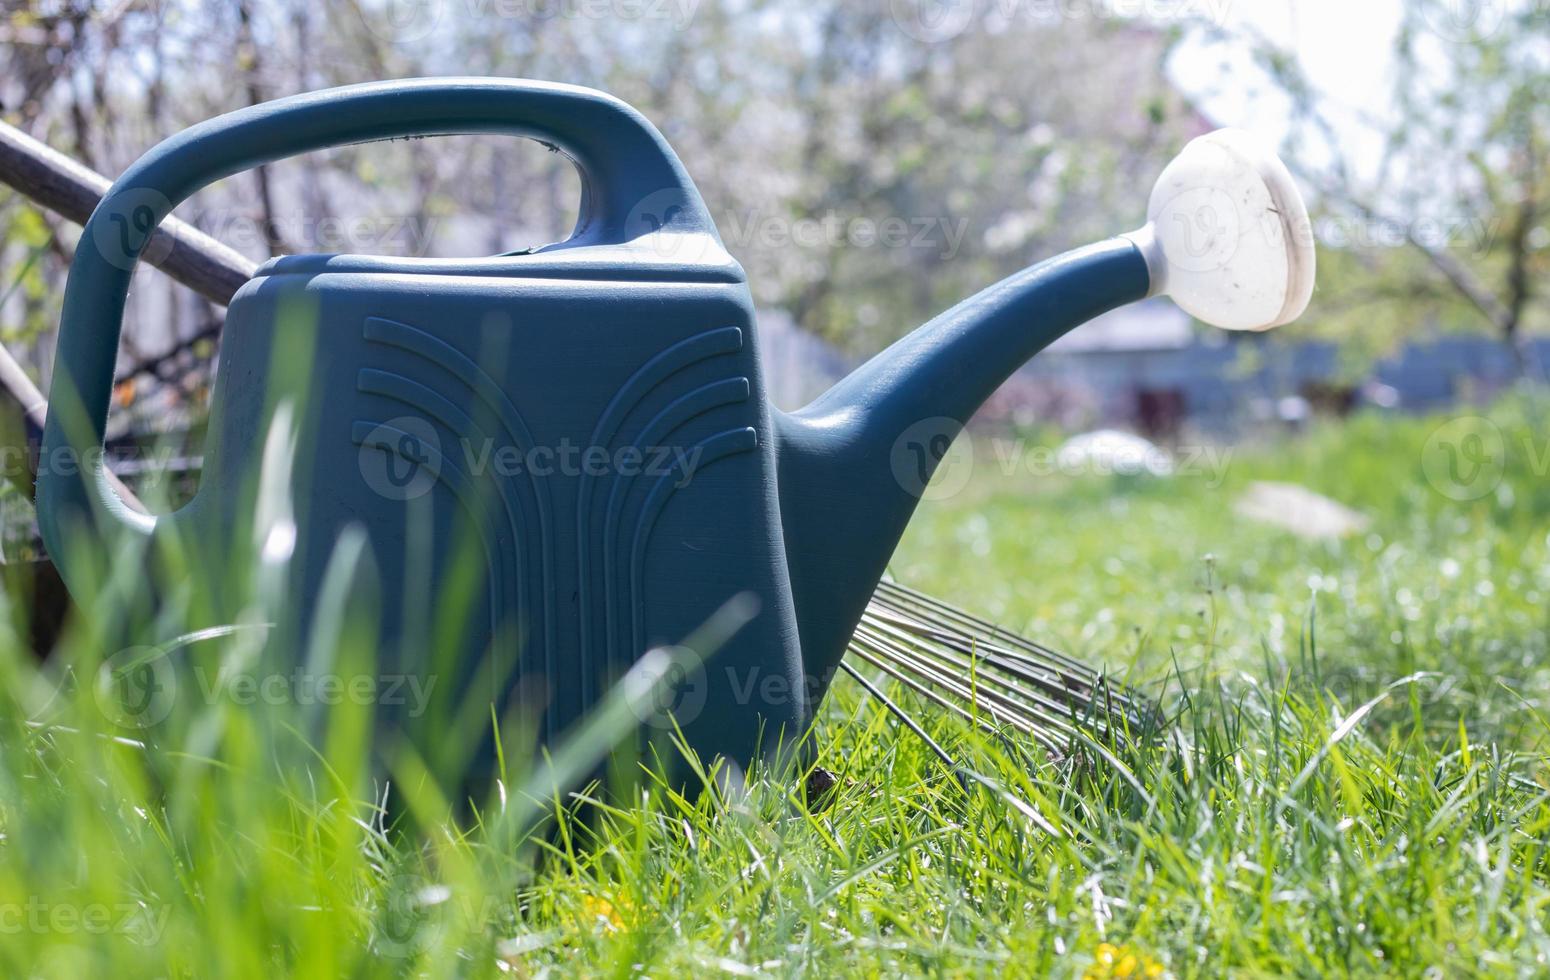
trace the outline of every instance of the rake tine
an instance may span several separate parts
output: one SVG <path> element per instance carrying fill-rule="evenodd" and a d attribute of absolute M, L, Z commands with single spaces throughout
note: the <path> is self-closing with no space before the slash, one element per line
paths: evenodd
<path fill-rule="evenodd" d="M 881 595 L 884 601 L 900 606 L 916 605 L 943 621 L 957 624 L 971 635 L 989 634 L 1034 657 L 1063 664 L 1072 673 L 1097 676 L 1097 671 L 1067 655 L 1033 642 L 1001 626 L 976 618 L 939 599 L 891 580 L 883 580 L 874 595 Z"/>
<path fill-rule="evenodd" d="M 1096 672 L 1085 670 L 1079 673 L 1068 669 L 1063 665 L 1022 656 L 1009 649 L 997 646 L 984 638 L 972 638 L 963 633 L 933 626 L 911 616 L 901 615 L 894 610 L 879 603 L 874 619 L 891 624 L 917 638 L 961 649 L 962 652 L 969 652 L 966 647 L 996 651 L 1010 658 L 1014 657 L 1027 660 L 1029 664 L 1060 677 L 1067 686 L 1090 685 L 1098 676 Z"/>
<path fill-rule="evenodd" d="M 1004 627 L 974 616 L 941 600 L 893 582 L 884 582 L 884 602 L 890 602 L 899 597 L 915 604 L 917 617 L 924 609 L 931 614 L 920 621 L 929 627 L 933 622 L 931 616 L 935 617 L 939 629 L 949 630 L 963 639 L 994 647 L 1012 659 L 1022 660 L 1031 665 L 1086 679 L 1091 683 L 1109 688 L 1110 694 L 1151 709 L 1150 702 L 1119 685 L 1114 685 L 1106 673 L 1063 653 L 1028 639 Z"/>
<path fill-rule="evenodd" d="M 983 704 L 992 715 L 1004 715 L 1008 724 L 1033 738 L 1056 755 L 1063 755 L 1070 750 L 1070 743 L 1079 743 L 1091 750 L 1146 799 L 1151 799 L 1141 782 L 1122 760 L 1089 732 L 1060 719 L 1048 718 L 1030 718 L 1004 706 L 998 711 L 993 704 Z M 955 682 L 936 674 L 934 682 L 972 703 L 972 695 Z M 901 657 L 897 651 L 890 651 L 894 658 L 894 663 L 905 670 L 912 670 L 905 657 Z M 1057 742 L 1050 730 L 1066 736 L 1065 746 Z M 873 665 L 878 663 L 857 647 L 857 653 Z M 930 670 L 917 670 L 918 675 L 931 677 Z M 970 716 L 962 709 L 958 709 L 959 715 Z M 983 698 L 990 692 L 975 692 Z M 996 698 L 1006 701 L 1003 695 Z"/>
<path fill-rule="evenodd" d="M 952 771 L 962 787 L 967 791 L 970 782 L 977 784 L 1001 797 L 1050 835 L 1060 837 L 1065 835 L 1028 801 L 1016 795 L 996 781 L 976 771 L 959 766 L 952 758 L 917 722 L 851 665 L 842 661 L 841 667 L 861 686 L 930 747 Z"/>
<path fill-rule="evenodd" d="M 921 644 L 908 644 L 920 653 L 946 663 L 949 670 L 955 669 L 960 672 L 975 671 L 976 675 L 1002 686 L 1033 704 L 1060 711 L 1079 705 L 1097 708 L 1100 692 L 1093 689 L 1077 690 L 1006 662 L 996 655 L 982 656 L 972 649 L 965 651 L 973 662 L 955 658 L 949 653 Z M 1041 690 L 1030 690 L 1013 683 L 995 672 L 980 669 L 984 665 L 998 668 L 1003 672 L 1033 685 Z M 871 628 L 887 630 L 886 626 L 878 624 Z"/>
<path fill-rule="evenodd" d="M 974 707 L 983 709 L 995 716 L 1002 716 L 1016 727 L 1029 733 L 1038 732 L 1050 735 L 1075 735 L 1075 727 L 1063 719 L 1033 710 L 1000 692 L 986 687 L 969 688 L 961 678 L 956 678 L 941 671 L 938 666 L 902 649 L 879 643 L 876 638 L 868 637 L 869 645 L 874 653 L 886 656 L 896 665 L 926 679 L 935 686 L 956 696 Z"/>
<path fill-rule="evenodd" d="M 859 671 L 849 663 L 842 661 L 840 667 L 886 708 L 902 723 L 921 739 L 941 761 L 956 773 L 960 770 L 958 764 L 954 759 L 938 742 L 929 735 L 919 723 L 872 683 Z"/>
<path fill-rule="evenodd" d="M 1014 701 L 990 690 L 971 691 L 957 680 L 932 669 L 930 664 L 923 664 L 905 652 L 868 638 L 862 640 L 858 652 L 871 662 L 882 666 L 878 658 L 883 659 L 893 676 L 900 677 L 899 671 L 908 672 L 912 688 L 919 690 L 918 683 L 928 684 L 934 694 L 943 693 L 952 695 L 956 700 L 954 707 L 960 715 L 978 721 L 987 732 L 997 732 L 1000 726 L 1010 727 L 1035 739 L 1055 754 L 1064 754 L 1069 739 L 1077 734 L 1072 727 L 1052 720 L 1031 717 Z"/>
<path fill-rule="evenodd" d="M 971 713 L 958 704 L 945 698 L 932 687 L 904 674 L 895 666 L 858 645 L 852 649 L 860 658 L 906 686 L 928 700 L 978 726 L 988 734 L 996 734 L 997 726 L 991 719 Z M 1029 728 L 1025 725 L 1007 721 L 1021 733 L 1033 738 L 1051 751 L 1058 752 L 1060 747 L 1043 731 Z"/>
<path fill-rule="evenodd" d="M 1130 721 L 1141 725 L 1155 710 L 1151 704 L 1114 683 L 1103 673 L 972 616 L 945 603 L 892 582 L 882 582 L 862 623 L 887 622 L 920 639 L 934 642 L 1015 675 L 1057 696 L 1107 702 L 1109 714 L 1118 714 L 1116 707 L 1122 708 Z M 1008 644 L 987 643 L 987 634 Z M 909 605 L 901 608 L 895 604 L 901 599 Z"/>
<path fill-rule="evenodd" d="M 946 668 L 939 660 L 934 651 L 895 644 L 895 656 L 934 669 L 916 671 L 968 698 L 977 693 L 1025 715 L 1032 721 L 1043 721 L 1060 728 L 1066 725 L 1065 719 L 1040 710 L 1036 705 L 1039 697 L 1016 687 L 993 673 L 975 672 L 975 678 L 991 686 L 974 692 L 966 691 L 963 686 L 971 668 L 967 663 L 953 664 L 950 660 Z M 888 642 L 868 630 L 865 637 L 875 643 Z M 1019 701 L 1010 696 L 1029 694 L 1027 700 Z M 1058 703 L 1044 699 L 1053 707 L 1061 707 Z M 1008 688 L 1010 695 L 996 689 Z M 858 634 L 867 629 L 864 625 L 858 630 Z"/>
<path fill-rule="evenodd" d="M 883 608 L 896 611 L 920 630 L 962 635 L 966 628 L 987 641 L 998 640 L 1012 647 L 1024 649 L 1038 657 L 1073 673 L 1091 675 L 1097 673 L 1091 667 L 1023 640 L 988 622 L 977 619 L 954 607 L 900 589 L 895 583 L 883 582 L 873 596 Z"/>
<path fill-rule="evenodd" d="M 1075 726 L 1063 723 L 1041 725 L 1013 710 L 998 709 L 992 704 L 984 704 L 985 709 L 992 717 L 1034 739 L 1056 756 L 1067 754 L 1072 743 L 1079 743 L 1087 747 L 1145 799 L 1151 800 L 1150 795 L 1131 770 L 1110 750 L 1090 734 Z M 937 691 L 900 672 L 912 670 L 908 663 L 900 663 L 898 651 L 883 651 L 864 640 L 852 646 L 852 650 L 861 658 L 932 701 L 977 724 L 990 734 L 1000 734 L 995 726 L 958 705 L 948 701 Z M 951 691 L 964 700 L 976 703 L 969 692 L 953 681 L 936 676 L 932 679 L 941 689 Z M 1051 727 L 1069 738 L 1063 746 L 1050 732 Z M 893 658 L 893 663 L 885 663 L 878 656 Z M 929 672 L 915 671 L 922 676 L 933 677 Z"/>
<path fill-rule="evenodd" d="M 915 693 L 998 738 L 1010 727 L 1060 757 L 1080 745 L 1103 760 L 1120 778 L 1147 798 L 1145 787 L 1102 739 L 1144 724 L 1157 710 L 1148 700 L 1111 681 L 1106 674 L 920 592 L 890 581 L 881 582 L 851 641 L 850 653 Z M 868 682 L 862 687 L 888 705 L 886 698 Z"/>
<path fill-rule="evenodd" d="M 874 594 L 874 603 L 883 610 L 894 611 L 914 623 L 912 628 L 938 637 L 963 639 L 973 637 L 983 642 L 998 641 L 1010 652 L 1014 651 L 1052 670 L 1080 677 L 1097 678 L 1098 672 L 1091 667 L 1064 655 L 1032 643 L 994 624 L 975 618 L 960 610 L 941 601 L 885 580 Z"/>

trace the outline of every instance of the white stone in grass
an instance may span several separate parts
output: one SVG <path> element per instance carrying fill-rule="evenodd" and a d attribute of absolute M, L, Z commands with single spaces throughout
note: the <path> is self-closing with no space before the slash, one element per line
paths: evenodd
<path fill-rule="evenodd" d="M 1241 517 L 1275 526 L 1307 539 L 1338 539 L 1363 530 L 1371 523 L 1368 517 L 1336 501 L 1297 484 L 1262 481 L 1251 484 L 1235 505 L 1235 512 Z"/>

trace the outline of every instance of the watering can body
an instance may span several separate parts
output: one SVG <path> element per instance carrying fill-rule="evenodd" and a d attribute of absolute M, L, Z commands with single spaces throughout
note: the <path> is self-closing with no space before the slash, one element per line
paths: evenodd
<path fill-rule="evenodd" d="M 103 326 L 117 324 L 130 271 L 154 228 L 180 200 L 214 179 L 274 158 L 335 144 L 428 133 L 496 132 L 538 137 L 574 157 L 583 180 L 580 218 L 569 241 L 536 252 L 460 260 L 298 254 L 269 261 L 230 301 L 197 496 L 180 510 L 154 517 L 133 513 L 104 487 L 100 466 L 43 467 L 39 487 L 44 533 L 67 578 L 81 579 L 70 556 L 119 530 L 147 541 L 176 539 L 209 574 L 197 587 L 219 593 L 223 559 L 252 524 L 267 435 L 287 391 L 297 433 L 284 470 L 290 598 L 302 637 L 342 535 L 364 537 L 374 564 L 380 675 L 409 675 L 487 721 L 519 692 L 547 738 L 567 729 L 649 647 L 682 641 L 733 596 L 751 596 L 757 617 L 681 683 L 670 724 L 703 754 L 746 761 L 800 732 L 809 714 L 779 513 L 772 411 L 764 399 L 750 295 L 740 268 L 725 251 L 692 184 L 656 130 L 624 103 L 590 90 L 531 82 L 470 79 L 356 86 L 279 101 L 214 120 L 161 144 L 119 180 L 90 223 L 67 291 L 47 459 L 100 442 L 114 345 Z M 457 629 L 438 632 L 434 620 L 454 605 Z M 236 615 L 242 595 L 212 603 L 218 614 Z"/>
<path fill-rule="evenodd" d="M 375 563 L 380 670 L 427 676 L 477 726 L 521 696 L 551 738 L 574 723 L 646 649 L 686 638 L 732 597 L 751 597 L 756 615 L 675 686 L 666 711 L 641 720 L 680 731 L 697 754 L 745 764 L 802 736 L 924 487 L 964 422 L 1016 367 L 1076 324 L 1157 290 L 1158 255 L 1145 238 L 1117 238 L 1034 266 L 957 305 L 877 356 L 806 408 L 788 415 L 765 403 L 750 292 L 683 167 L 657 131 L 625 103 L 591 90 L 511 79 L 429 79 L 354 86 L 279 100 L 214 119 L 158 145 L 117 181 L 86 226 L 68 281 L 38 489 L 41 532 L 73 593 L 89 594 L 88 556 L 116 537 L 204 550 L 210 577 L 171 585 L 214 595 L 214 616 L 236 615 L 243 596 L 222 594 L 221 556 L 260 513 L 258 561 L 277 551 L 291 569 L 289 601 L 303 630 L 330 582 L 330 562 L 345 537 L 364 541 Z M 183 509 L 154 517 L 131 509 L 111 490 L 99 456 L 129 275 L 156 226 L 181 201 L 213 180 L 281 157 L 343 143 L 443 133 L 499 133 L 535 137 L 575 159 L 583 186 L 577 228 L 568 241 L 528 253 L 460 260 L 305 254 L 272 259 L 235 296 L 228 310 L 200 490 Z M 282 516 L 254 488 L 274 479 L 265 440 L 284 407 L 296 431 L 284 471 Z M 452 632 L 425 627 L 427 620 L 454 622 Z"/>
<path fill-rule="evenodd" d="M 211 523 L 210 541 L 244 521 L 245 488 L 261 482 L 253 434 L 268 431 L 275 372 L 288 361 L 310 365 L 304 424 L 289 484 L 296 522 L 294 562 L 300 596 L 320 595 L 332 550 L 348 527 L 364 531 L 380 578 L 382 650 L 394 675 L 432 669 L 424 651 L 394 652 L 416 607 L 457 592 L 463 633 L 442 683 L 473 704 L 502 704 L 516 683 L 537 684 L 545 735 L 551 738 L 574 722 L 645 650 L 688 637 L 734 594 L 756 598 L 759 617 L 693 677 L 680 697 L 705 698 L 706 672 L 785 693 L 751 708 L 730 697 L 703 700 L 676 716 L 687 737 L 706 753 L 746 759 L 754 750 L 753 713 L 774 731 L 798 732 L 805 718 L 801 665 L 779 519 L 771 413 L 763 397 L 749 295 L 738 269 L 714 241 L 705 241 L 706 262 L 662 263 L 649 249 L 599 245 L 462 264 L 298 256 L 272 261 L 240 291 L 230 306 L 215 395 L 204 481 L 189 520 Z M 315 327 L 283 332 L 288 316 Z"/>

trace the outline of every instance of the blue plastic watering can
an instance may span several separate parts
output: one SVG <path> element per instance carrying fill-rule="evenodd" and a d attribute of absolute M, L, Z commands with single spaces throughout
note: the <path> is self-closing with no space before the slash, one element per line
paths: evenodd
<path fill-rule="evenodd" d="M 1145 229 L 1039 263 L 957 305 L 879 354 L 806 408 L 788 415 L 766 403 L 751 293 L 684 168 L 658 131 L 631 107 L 599 91 L 514 79 L 427 79 L 352 86 L 284 99 L 214 118 L 156 146 L 117 180 L 88 223 L 68 279 L 38 493 L 42 535 L 72 591 L 87 588 L 80 555 L 123 533 L 155 543 L 164 535 L 218 549 L 250 516 L 277 364 L 307 364 L 311 379 L 288 489 L 295 506 L 294 601 L 304 619 L 341 533 L 358 526 L 372 549 L 383 596 L 441 593 L 461 567 L 476 567 L 460 657 L 495 657 L 489 690 L 461 702 L 485 716 L 520 684 L 541 686 L 550 735 L 582 716 L 607 684 L 652 646 L 679 642 L 733 595 L 755 596 L 758 611 L 693 680 L 700 688 L 676 720 L 695 751 L 744 763 L 803 734 L 932 472 L 962 425 L 1009 374 L 1064 332 L 1103 312 L 1165 290 L 1195 315 L 1224 327 L 1263 328 L 1293 319 L 1308 302 L 1314 264 L 1305 211 L 1283 166 L 1230 131 L 1194 141 L 1158 180 Z M 529 252 L 463 260 L 298 254 L 268 261 L 229 304 L 201 483 L 192 502 L 170 514 L 139 514 L 112 493 L 99 459 L 130 272 L 155 227 L 179 202 L 214 180 L 294 153 L 394 137 L 476 132 L 532 136 L 571 156 L 581 173 L 581 213 L 569 240 Z M 402 603 L 383 601 L 379 621 L 384 647 L 405 630 Z M 308 321 L 302 334 L 279 329 L 300 310 Z M 432 544 L 414 552 L 418 525 Z"/>

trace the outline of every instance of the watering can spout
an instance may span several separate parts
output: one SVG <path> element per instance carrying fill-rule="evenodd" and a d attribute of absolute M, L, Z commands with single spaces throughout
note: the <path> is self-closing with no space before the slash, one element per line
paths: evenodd
<path fill-rule="evenodd" d="M 1059 336 L 1097 315 L 1146 296 L 1151 286 L 1145 255 L 1133 242 L 1121 238 L 1072 252 L 1024 270 L 948 310 L 871 359 L 805 408 L 777 416 L 780 497 L 789 571 L 809 684 L 825 689 L 912 513 L 946 452 L 966 422 L 1012 372 Z"/>
<path fill-rule="evenodd" d="M 1314 257 L 1306 210 L 1283 164 L 1244 133 L 1225 129 L 1195 140 L 1164 170 L 1151 194 L 1147 224 L 1139 231 L 1067 253 L 1016 273 L 945 312 L 877 355 L 805 408 L 776 417 L 781 509 L 791 584 L 808 682 L 822 692 L 833 673 L 910 517 L 959 431 L 1005 379 L 1054 340 L 1095 316 L 1151 295 L 1168 294 L 1193 317 L 1224 329 L 1268 329 L 1298 317 L 1311 297 Z M 931 492 L 951 492 L 953 480 L 943 480 Z"/>

